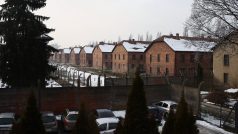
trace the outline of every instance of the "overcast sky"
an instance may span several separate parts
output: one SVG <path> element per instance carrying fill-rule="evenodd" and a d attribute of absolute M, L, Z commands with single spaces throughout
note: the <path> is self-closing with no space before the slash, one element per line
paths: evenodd
<path fill-rule="evenodd" d="M 50 17 L 50 20 L 46 21 L 47 26 L 51 28 L 55 28 L 56 31 L 50 34 L 54 39 L 53 43 L 58 43 L 62 47 L 66 47 L 78 45 L 85 45 L 92 41 L 118 41 L 119 35 L 121 39 L 128 39 L 129 35 L 132 34 L 136 40 L 138 34 L 144 34 L 144 39 L 147 32 L 151 33 L 155 37 L 158 32 L 161 32 L 163 34 L 178 33 L 182 34 L 185 20 L 190 16 L 191 11 L 191 7 L 193 0 L 47 0 L 47 6 L 36 13 L 40 14 L 39 13 Z"/>

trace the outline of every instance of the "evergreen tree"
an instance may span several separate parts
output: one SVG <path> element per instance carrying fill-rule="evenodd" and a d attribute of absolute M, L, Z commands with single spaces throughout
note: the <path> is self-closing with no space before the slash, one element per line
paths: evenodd
<path fill-rule="evenodd" d="M 123 120 L 120 116 L 119 119 L 119 121 L 117 125 L 117 127 L 114 133 L 115 134 L 123 134 Z"/>
<path fill-rule="evenodd" d="M 170 110 L 169 113 L 167 120 L 164 125 L 162 130 L 162 134 L 173 134 L 175 131 L 175 127 L 174 129 L 175 125 L 174 127 L 175 121 L 175 114 L 173 110 Z"/>
<path fill-rule="evenodd" d="M 48 60 L 50 56 L 50 53 L 57 50 L 52 47 L 46 44 L 53 39 L 47 35 L 49 33 L 54 30 L 46 27 L 46 25 L 42 22 L 50 18 L 44 16 L 36 15 L 32 12 L 44 7 L 46 4 L 46 0 L 5 0 L 5 4 L 1 5 L 0 16 L 0 36 L 2 36 L 5 42 L 4 53 L 0 57 L 1 64 L 0 65 L 1 71 L 0 76 L 1 74 L 2 81 L 11 87 L 35 87 L 38 85 L 44 88 L 45 84 L 45 79 L 49 77 L 50 72 L 56 69 L 48 64 Z"/>
<path fill-rule="evenodd" d="M 80 107 L 79 114 L 79 116 L 76 123 L 75 127 L 73 131 L 73 134 L 99 134 L 99 132 L 98 127 L 96 123 L 95 118 L 93 115 L 89 114 L 89 113 L 86 109 L 84 104 L 82 103 Z"/>
<path fill-rule="evenodd" d="M 150 130 L 148 114 L 148 109 L 146 103 L 143 80 L 140 78 L 139 73 L 139 69 L 137 69 L 136 74 L 136 76 L 133 82 L 133 86 L 132 89 L 129 94 L 127 105 L 126 114 L 124 123 L 123 128 L 123 133 L 126 134 L 152 134 L 152 131 L 154 130 Z"/>
<path fill-rule="evenodd" d="M 41 115 L 37 107 L 37 104 L 35 96 L 33 92 L 32 92 L 29 97 L 27 103 L 26 109 L 19 121 L 15 124 L 14 125 L 13 129 L 11 133 L 14 134 L 43 134 L 45 133 L 45 129 L 43 125 L 42 118 L 41 120 Z"/>

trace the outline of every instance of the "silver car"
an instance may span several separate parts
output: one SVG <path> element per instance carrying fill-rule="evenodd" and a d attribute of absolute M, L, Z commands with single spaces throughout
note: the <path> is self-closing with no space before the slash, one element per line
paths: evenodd
<path fill-rule="evenodd" d="M 53 112 L 43 112 L 41 113 L 42 117 L 43 124 L 45 128 L 46 133 L 47 132 L 52 132 L 57 133 L 58 131 L 58 124 L 55 116 Z"/>
<path fill-rule="evenodd" d="M 13 124 L 15 120 L 15 114 L 13 113 L 0 113 L 0 133 L 2 134 L 6 134 L 10 133 L 10 132 L 12 129 Z"/>

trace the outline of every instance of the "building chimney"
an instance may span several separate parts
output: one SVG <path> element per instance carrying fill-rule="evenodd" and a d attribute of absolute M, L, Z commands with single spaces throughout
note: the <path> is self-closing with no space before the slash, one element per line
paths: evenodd
<path fill-rule="evenodd" d="M 179 33 L 176 33 L 176 39 L 179 40 L 180 38 L 179 37 Z"/>

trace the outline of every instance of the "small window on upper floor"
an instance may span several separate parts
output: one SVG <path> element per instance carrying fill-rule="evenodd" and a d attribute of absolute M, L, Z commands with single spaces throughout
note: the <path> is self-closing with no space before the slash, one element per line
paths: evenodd
<path fill-rule="evenodd" d="M 224 55 L 224 60 L 223 63 L 224 61 L 224 66 L 229 66 L 229 55 Z"/>
<path fill-rule="evenodd" d="M 169 62 L 170 59 L 169 54 L 166 54 L 166 62 Z"/>

